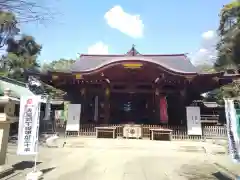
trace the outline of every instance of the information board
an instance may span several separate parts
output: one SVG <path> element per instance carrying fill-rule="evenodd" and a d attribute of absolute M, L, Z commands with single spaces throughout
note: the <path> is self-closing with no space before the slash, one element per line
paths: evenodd
<path fill-rule="evenodd" d="M 81 108 L 81 104 L 68 104 L 68 113 L 67 118 L 68 116 L 67 120 L 66 131 L 79 131 L 80 126 L 80 122 Z"/>
<path fill-rule="evenodd" d="M 188 106 L 187 108 L 186 106 L 187 122 L 188 135 L 202 135 L 201 117 L 200 114 L 200 107 L 192 106 Z"/>

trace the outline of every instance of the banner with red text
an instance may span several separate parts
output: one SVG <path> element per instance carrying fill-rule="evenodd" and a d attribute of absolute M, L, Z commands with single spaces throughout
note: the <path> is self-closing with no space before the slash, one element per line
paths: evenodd
<path fill-rule="evenodd" d="M 19 118 L 18 139 L 18 143 L 17 154 L 20 155 L 33 155 L 37 154 L 37 143 L 38 139 L 39 123 L 40 112 L 41 98 L 40 96 L 22 96 L 20 100 L 20 109 Z"/>

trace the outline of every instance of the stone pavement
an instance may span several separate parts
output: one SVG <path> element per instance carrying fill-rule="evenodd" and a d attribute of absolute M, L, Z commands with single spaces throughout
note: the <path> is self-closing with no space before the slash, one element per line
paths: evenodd
<path fill-rule="evenodd" d="M 19 156 L 16 154 L 16 150 L 17 150 L 16 144 L 9 144 L 8 149 L 6 164 L 9 165 L 13 166 L 16 172 L 2 179 L 18 180 L 23 179 L 25 179 L 26 172 L 29 172 L 33 170 L 33 165 L 34 157 L 32 156 Z M 62 157 L 70 153 L 71 151 L 71 149 L 52 149 L 41 147 L 40 148 L 40 153 L 38 157 L 38 167 L 41 169 L 47 169 L 49 168 L 45 168 L 48 162 L 51 162 L 52 160 L 56 160 L 59 158 L 57 157 Z"/>
<path fill-rule="evenodd" d="M 193 179 L 232 179 L 226 176 L 234 176 L 240 168 L 232 163 L 227 155 L 214 153 L 217 151 L 224 151 L 225 149 L 217 145 L 203 142 L 181 141 L 166 142 L 143 140 L 105 139 L 83 138 L 73 138 L 67 140 L 65 148 L 41 148 L 40 159 L 43 163 L 39 165 L 39 169 L 50 172 L 44 173 L 44 180 L 64 180 L 68 179 L 75 180 L 130 180 L 153 180 L 176 179 L 180 180 Z M 25 172 L 10 178 L 12 180 L 17 180 L 24 179 L 24 174 L 28 171 L 23 171 Z M 20 157 L 24 159 L 25 157 Z"/>
<path fill-rule="evenodd" d="M 213 164 L 204 153 L 183 152 L 161 151 L 161 149 L 136 150 L 128 149 L 103 149 L 97 150 L 89 149 L 85 151 L 73 152 L 61 162 L 57 164 L 53 164 L 49 165 L 58 167 L 44 176 L 46 180 L 63 180 L 67 179 L 76 180 L 88 180 L 92 179 L 99 180 L 109 180 L 113 179 L 120 180 L 147 180 L 174 179 L 183 180 L 192 178 L 199 179 L 216 179 L 215 174 L 220 174 L 224 176 Z"/>

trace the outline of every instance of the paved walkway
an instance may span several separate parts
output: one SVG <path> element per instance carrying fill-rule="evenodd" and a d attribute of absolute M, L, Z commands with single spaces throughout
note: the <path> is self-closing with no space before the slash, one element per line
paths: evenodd
<path fill-rule="evenodd" d="M 135 150 L 137 151 L 129 150 L 102 150 L 104 149 L 96 151 L 89 150 L 87 151 L 79 151 L 77 154 L 76 150 L 70 155 L 60 162 L 56 164 L 49 164 L 49 167 L 57 166 L 57 168 L 45 175 L 45 180 L 63 180 L 67 179 L 76 180 L 113 180 L 158 180 L 171 179 L 186 180 L 192 178 L 199 179 L 218 179 L 217 176 L 224 176 L 208 157 L 202 153 L 192 153 L 180 152 L 172 154 L 173 153 L 164 152 L 153 150 Z"/>
<path fill-rule="evenodd" d="M 103 139 L 99 140 L 93 139 L 86 139 L 70 139 L 67 143 L 69 146 L 75 144 L 76 148 L 72 150 L 71 154 L 58 160 L 49 164 L 49 167 L 55 167 L 57 168 L 45 175 L 45 180 L 63 180 L 67 179 L 76 180 L 113 180 L 157 180 L 172 179 L 185 180 L 193 178 L 198 179 L 219 179 L 219 176 L 225 177 L 224 175 L 214 163 L 217 158 L 212 158 L 211 152 L 221 147 L 218 146 L 201 142 L 185 142 L 181 141 L 177 142 L 164 142 L 144 140 L 121 140 Z M 206 155 L 206 150 L 209 152 Z"/>
<path fill-rule="evenodd" d="M 219 168 L 216 164 L 222 165 L 224 164 L 232 170 L 233 168 L 240 169 L 238 166 L 232 164 L 229 157 L 225 155 L 212 155 L 211 152 L 215 149 L 220 148 L 219 146 L 201 142 L 175 142 L 166 142 L 143 140 L 122 140 L 100 139 L 77 138 L 73 139 L 69 139 L 65 148 L 52 149 L 42 148 L 40 158 L 43 163 L 39 165 L 39 169 L 44 170 L 44 180 L 64 180 L 68 179 L 75 180 L 145 180 L 159 180 L 176 179 L 181 180 L 194 179 L 198 180 L 207 179 L 230 179 L 225 176 L 226 170 Z M 23 175 L 11 178 L 11 180 L 17 180 L 24 179 Z M 206 154 L 206 148 L 208 152 Z"/>

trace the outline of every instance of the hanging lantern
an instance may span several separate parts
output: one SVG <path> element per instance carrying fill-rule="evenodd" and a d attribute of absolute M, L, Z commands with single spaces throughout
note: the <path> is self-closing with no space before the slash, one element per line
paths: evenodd
<path fill-rule="evenodd" d="M 106 88 L 105 92 L 106 96 L 109 96 L 110 95 L 110 91 L 109 88 Z"/>

